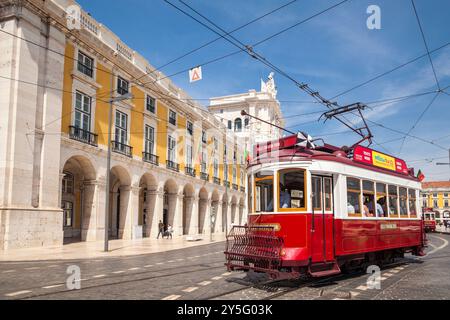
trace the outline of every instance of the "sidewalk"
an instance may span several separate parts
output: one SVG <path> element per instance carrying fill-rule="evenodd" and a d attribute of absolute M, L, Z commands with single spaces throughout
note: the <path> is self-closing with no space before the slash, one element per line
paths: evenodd
<path fill-rule="evenodd" d="M 443 226 L 441 226 L 437 225 L 436 227 L 436 231 L 437 233 L 446 234 L 450 234 L 450 228 L 446 228 Z"/>
<path fill-rule="evenodd" d="M 104 245 L 104 241 L 86 242 L 80 242 L 59 246 L 32 248 L 17 249 L 0 251 L 0 262 L 13 261 L 28 261 L 51 260 L 68 260 L 89 259 L 111 257 L 117 257 L 148 254 L 198 246 L 225 241 L 225 233 L 217 233 L 213 235 L 213 242 L 210 242 L 210 235 L 202 235 L 201 240 L 195 241 L 187 241 L 185 236 L 173 237 L 173 239 L 150 239 L 150 238 L 130 240 L 109 240 L 109 252 L 103 252 Z"/>

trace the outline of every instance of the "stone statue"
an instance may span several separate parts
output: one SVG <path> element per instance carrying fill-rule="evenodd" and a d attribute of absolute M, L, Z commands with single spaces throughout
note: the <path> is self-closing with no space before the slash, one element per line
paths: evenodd
<path fill-rule="evenodd" d="M 273 77 L 275 73 L 271 72 L 268 77 L 267 82 L 264 82 L 261 78 L 261 92 L 265 92 L 271 94 L 274 99 L 276 98 L 277 92 L 275 82 Z"/>

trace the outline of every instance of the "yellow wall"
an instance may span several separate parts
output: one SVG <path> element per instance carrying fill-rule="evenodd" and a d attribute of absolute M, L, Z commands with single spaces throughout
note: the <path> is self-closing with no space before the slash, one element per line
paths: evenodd
<path fill-rule="evenodd" d="M 161 121 L 158 122 L 157 127 L 156 141 L 155 142 L 157 146 L 157 155 L 159 158 L 160 165 L 165 166 L 167 158 L 167 141 L 168 111 L 167 107 L 158 100 L 157 103 L 157 116 Z"/>
<path fill-rule="evenodd" d="M 110 104 L 107 102 L 116 86 L 115 80 L 111 74 L 111 68 L 96 59 L 96 76 L 95 80 L 101 87 L 95 92 L 99 98 L 93 97 L 95 109 L 92 113 L 94 117 L 93 133 L 98 134 L 98 144 L 106 147 L 108 138 L 108 120 Z M 130 135 L 129 145 L 133 148 L 133 155 L 142 158 L 144 134 L 145 93 L 139 87 L 131 86 L 131 92 L 135 98 L 131 101 L 134 106 L 131 112 L 129 125 Z M 74 66 L 75 46 L 68 42 L 65 49 L 65 55 L 63 85 L 64 89 L 62 107 L 61 132 L 68 134 L 73 117 L 72 109 L 74 96 L 73 92 L 73 82 L 72 75 Z M 219 160 L 219 177 L 222 182 L 226 180 L 233 184 L 232 174 L 233 170 L 233 145 L 229 143 L 227 148 L 228 154 L 228 177 L 224 177 L 223 159 L 224 151 L 224 144 L 227 140 L 224 134 L 207 135 L 206 154 L 209 166 L 207 170 L 211 183 L 214 176 L 214 155 Z M 167 158 L 168 107 L 157 99 L 156 111 L 158 120 L 155 134 L 156 154 L 159 158 L 160 165 L 165 167 Z M 177 128 L 185 133 L 177 141 L 179 147 L 178 162 L 180 166 L 180 171 L 184 172 L 186 158 L 185 141 L 187 118 L 177 113 Z M 202 148 L 197 148 L 198 145 L 202 145 L 202 129 L 194 124 L 193 151 L 193 161 L 198 178 L 202 169 L 200 163 Z M 237 184 L 242 185 L 240 178 L 240 166 L 236 164 L 237 172 Z M 214 151 L 213 135 L 218 139 L 218 150 Z M 110 86 L 113 78 L 113 88 Z M 114 132 L 114 123 L 111 131 Z M 80 221 L 77 216 L 76 221 Z"/>
<path fill-rule="evenodd" d="M 111 70 L 105 66 L 100 63 L 97 63 L 97 73 L 96 82 L 100 84 L 102 88 L 97 90 L 97 95 L 102 97 L 102 99 L 96 100 L 95 121 L 95 132 L 98 136 L 98 144 L 107 146 L 108 137 L 107 135 L 108 131 L 108 121 L 110 104 L 103 101 L 107 101 L 110 98 L 112 89 L 111 86 Z"/>
<path fill-rule="evenodd" d="M 145 93 L 138 88 L 134 86 L 130 89 L 134 98 L 132 102 L 135 106 L 131 112 L 130 127 L 130 139 L 129 143 L 133 148 L 133 155 L 135 156 L 142 157 L 143 148 L 144 130 L 144 110 L 146 101 L 145 100 Z"/>

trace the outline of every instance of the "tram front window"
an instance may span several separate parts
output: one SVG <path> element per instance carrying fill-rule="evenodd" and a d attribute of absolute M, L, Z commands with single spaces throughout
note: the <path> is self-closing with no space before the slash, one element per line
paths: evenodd
<path fill-rule="evenodd" d="M 278 197 L 279 209 L 281 211 L 292 211 L 292 209 L 306 209 L 305 190 L 306 181 L 306 177 L 305 170 L 301 169 L 287 169 L 285 170 L 280 170 L 279 173 L 279 199 Z"/>
<path fill-rule="evenodd" d="M 273 197 L 273 172 L 259 172 L 254 176 L 255 184 L 255 212 L 273 212 L 273 202 L 274 204 Z"/>

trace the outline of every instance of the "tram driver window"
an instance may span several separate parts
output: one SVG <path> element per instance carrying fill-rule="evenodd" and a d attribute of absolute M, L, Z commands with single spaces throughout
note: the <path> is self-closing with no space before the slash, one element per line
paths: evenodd
<path fill-rule="evenodd" d="M 347 177 L 347 212 L 349 216 L 361 215 L 361 211 L 360 209 L 361 207 L 360 202 L 361 190 L 360 181 L 359 179 Z"/>
<path fill-rule="evenodd" d="M 273 172 L 260 172 L 254 175 L 255 185 L 255 212 L 273 212 L 274 208 L 273 203 L 274 203 L 273 198 Z"/>
<path fill-rule="evenodd" d="M 306 209 L 305 190 L 305 184 L 306 179 L 305 170 L 299 169 L 288 169 L 279 171 L 279 194 L 278 196 L 279 210 L 300 209 Z"/>
<path fill-rule="evenodd" d="M 397 186 L 390 185 L 388 186 L 389 200 L 389 217 L 396 216 L 398 216 L 399 212 L 398 207 L 398 193 Z"/>

